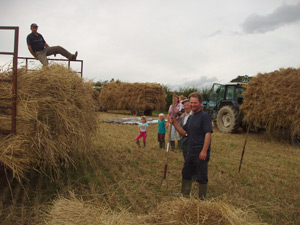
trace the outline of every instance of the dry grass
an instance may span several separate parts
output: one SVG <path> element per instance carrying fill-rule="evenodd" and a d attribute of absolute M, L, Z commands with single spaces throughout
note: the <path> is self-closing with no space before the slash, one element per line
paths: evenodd
<path fill-rule="evenodd" d="M 60 224 L 106 224 L 125 224 L 131 225 L 146 224 L 158 224 L 162 225 L 167 224 L 205 224 L 209 225 L 213 224 L 230 225 L 248 224 L 254 225 L 263 224 L 256 221 L 255 216 L 237 209 L 227 203 L 220 201 L 200 201 L 196 199 L 189 199 L 181 198 L 159 204 L 157 208 L 147 215 L 142 215 L 138 216 L 125 210 L 121 210 L 121 212 L 112 211 L 108 208 L 104 206 L 99 206 L 75 197 L 71 192 L 72 196 L 68 199 L 62 197 L 54 201 L 53 203 L 45 215 L 45 224 L 49 224 L 53 225 Z"/>
<path fill-rule="evenodd" d="M 160 188 L 160 183 L 163 177 L 164 161 L 165 152 L 158 149 L 157 134 L 157 125 L 150 125 L 146 148 L 137 148 L 135 138 L 138 133 L 138 127 L 134 125 L 128 125 L 100 123 L 97 135 L 93 141 L 95 148 L 89 152 L 88 159 L 80 157 L 75 159 L 77 170 L 66 169 L 60 178 L 56 180 L 56 184 L 43 182 L 41 188 L 28 193 L 34 195 L 39 194 L 45 197 L 39 200 L 40 207 L 50 215 L 54 215 L 54 219 L 60 218 L 55 212 L 55 202 L 60 201 L 59 197 L 48 209 L 49 200 L 61 196 L 64 203 L 71 204 L 70 207 L 61 207 L 69 210 L 75 216 L 68 219 L 72 222 L 75 218 L 79 221 L 86 208 L 90 209 L 88 215 L 99 217 L 108 224 L 112 221 L 126 221 L 122 224 L 173 224 L 198 224 L 194 221 L 202 222 L 210 216 L 204 217 L 201 210 L 208 205 L 216 213 L 231 210 L 230 215 L 237 220 L 245 220 L 243 222 L 231 224 L 254 224 L 262 222 L 270 224 L 298 224 L 300 216 L 300 183 L 299 176 L 300 168 L 299 161 L 300 151 L 290 146 L 275 142 L 269 139 L 267 135 L 250 133 L 243 162 L 241 173 L 237 173 L 245 135 L 241 133 L 235 134 L 228 134 L 220 133 L 215 129 L 213 136 L 211 158 L 209 165 L 209 183 L 207 196 L 209 201 L 203 202 L 204 206 L 194 199 L 179 199 L 172 197 L 172 193 L 180 191 L 181 171 L 183 163 L 182 153 L 172 151 L 169 156 L 169 164 L 167 176 L 168 189 Z M 104 120 L 125 117 L 119 114 L 99 113 L 99 119 Z M 18 211 L 20 207 L 17 203 L 8 221 L 18 221 L 16 217 L 20 217 Z M 191 196 L 196 197 L 197 185 L 194 184 Z M 36 217 L 35 221 L 44 222 L 44 215 Z M 74 193 L 76 197 L 74 206 L 72 204 L 73 198 L 70 191 Z M 216 202 L 224 205 L 214 209 Z M 48 194 L 52 192 L 51 197 L 45 198 Z M 27 207 L 31 207 L 32 203 L 27 203 Z M 78 207 L 80 212 L 71 206 Z M 186 210 L 183 215 L 182 210 Z M 47 222 L 51 223 L 51 218 Z"/>
<path fill-rule="evenodd" d="M 50 172 L 49 176 L 59 176 L 61 166 L 68 167 L 72 162 L 72 155 L 79 152 L 83 153 L 91 147 L 92 141 L 92 133 L 96 131 L 97 127 L 96 106 L 93 96 L 92 83 L 86 83 L 73 72 L 61 66 L 54 66 L 31 72 L 26 72 L 22 69 L 18 71 L 17 121 L 17 135 L 11 135 L 1 138 L 0 147 L 0 163 L 11 170 L 14 176 L 20 179 L 25 178 L 28 171 L 35 169 L 45 172 Z M 0 119 L 4 119 L 9 117 L 9 112 L 2 112 Z M 9 126 L 10 120 L 8 124 L 4 124 L 5 127 Z"/>
<path fill-rule="evenodd" d="M 56 224 L 65 225 L 71 225 L 78 224 L 87 225 L 85 224 L 94 225 L 123 225 L 136 224 L 135 219 L 126 211 L 117 213 L 112 211 L 106 207 L 98 207 L 91 203 L 75 197 L 75 196 L 72 192 L 70 199 L 67 199 L 62 197 L 54 201 L 52 205 L 47 213 L 45 213 L 45 224 L 52 225 L 58 225 Z"/>

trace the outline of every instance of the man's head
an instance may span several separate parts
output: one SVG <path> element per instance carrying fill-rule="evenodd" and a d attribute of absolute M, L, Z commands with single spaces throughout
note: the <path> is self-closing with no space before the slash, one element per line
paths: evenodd
<path fill-rule="evenodd" d="M 191 104 L 188 99 L 186 99 L 182 101 L 183 105 L 183 107 L 186 113 L 190 113 L 191 109 Z"/>
<path fill-rule="evenodd" d="M 194 92 L 189 95 L 189 100 L 191 104 L 192 110 L 194 113 L 200 111 L 201 109 L 202 103 L 202 99 L 203 99 L 201 94 L 197 92 Z"/>
<path fill-rule="evenodd" d="M 32 23 L 30 27 L 31 31 L 34 33 L 36 33 L 38 29 L 38 25 L 36 23 Z"/>

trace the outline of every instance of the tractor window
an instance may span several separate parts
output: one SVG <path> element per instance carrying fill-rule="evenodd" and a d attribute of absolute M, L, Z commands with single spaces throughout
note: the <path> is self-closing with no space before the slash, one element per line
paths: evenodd
<path fill-rule="evenodd" d="M 232 100 L 234 96 L 234 86 L 228 86 L 227 89 L 226 96 L 226 100 Z"/>
<path fill-rule="evenodd" d="M 245 90 L 245 88 L 241 87 L 237 88 L 236 89 L 236 99 L 239 105 L 241 105 L 243 103 L 243 99 L 244 99 L 243 93 Z"/>
<path fill-rule="evenodd" d="M 243 93 L 245 90 L 245 88 L 244 88 L 238 87 L 240 88 L 236 88 L 236 98 L 238 99 L 239 98 L 243 98 Z"/>
<path fill-rule="evenodd" d="M 220 89 L 218 97 L 218 101 L 225 99 L 224 98 L 225 90 L 225 86 L 221 86 Z"/>
<path fill-rule="evenodd" d="M 214 84 L 210 92 L 209 99 L 211 101 L 216 101 L 218 95 L 218 91 L 219 91 L 221 85 L 219 84 Z"/>

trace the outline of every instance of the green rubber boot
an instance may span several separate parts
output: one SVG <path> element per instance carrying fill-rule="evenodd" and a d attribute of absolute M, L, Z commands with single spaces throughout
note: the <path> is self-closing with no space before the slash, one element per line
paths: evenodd
<path fill-rule="evenodd" d="M 199 198 L 200 200 L 204 200 L 206 197 L 207 188 L 207 184 L 199 184 Z"/>
<path fill-rule="evenodd" d="M 181 192 L 183 196 L 184 197 L 189 198 L 191 190 L 192 184 L 192 180 L 188 180 L 183 178 L 182 181 L 182 187 Z"/>

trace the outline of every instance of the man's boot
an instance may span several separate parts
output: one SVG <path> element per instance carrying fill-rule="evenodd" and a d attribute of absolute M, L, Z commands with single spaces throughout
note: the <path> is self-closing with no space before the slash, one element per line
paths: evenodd
<path fill-rule="evenodd" d="M 139 147 L 140 147 L 140 143 L 138 139 L 136 142 L 138 146 Z"/>
<path fill-rule="evenodd" d="M 162 148 L 165 149 L 165 142 L 162 142 Z"/>
<path fill-rule="evenodd" d="M 76 61 L 78 53 L 77 50 L 74 55 L 71 56 L 71 60 L 74 61 Z"/>
<path fill-rule="evenodd" d="M 183 178 L 182 181 L 182 187 L 181 192 L 184 197 L 189 198 L 191 190 L 192 184 L 192 180 L 188 180 Z"/>
<path fill-rule="evenodd" d="M 200 184 L 199 182 L 199 198 L 200 200 L 204 200 L 206 197 L 207 188 L 207 184 Z"/>
<path fill-rule="evenodd" d="M 181 193 L 175 193 L 171 194 L 175 197 L 179 197 L 182 196 L 188 198 L 189 198 L 191 190 L 192 184 L 192 180 L 189 180 L 182 178 L 182 182 Z"/>
<path fill-rule="evenodd" d="M 146 146 L 146 142 L 143 142 L 144 146 L 145 149 Z"/>
<path fill-rule="evenodd" d="M 171 150 L 174 151 L 175 149 L 175 141 L 170 141 L 171 143 Z"/>
<path fill-rule="evenodd" d="M 159 142 L 159 146 L 161 150 L 162 148 L 162 142 Z"/>

